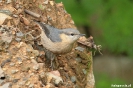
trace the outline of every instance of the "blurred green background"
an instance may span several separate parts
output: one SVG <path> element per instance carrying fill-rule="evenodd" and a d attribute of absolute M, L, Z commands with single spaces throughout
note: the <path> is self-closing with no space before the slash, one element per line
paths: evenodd
<path fill-rule="evenodd" d="M 65 6 L 66 11 L 71 15 L 75 23 L 79 30 L 86 33 L 89 38 L 91 34 L 94 38 L 95 43 L 98 44 L 102 45 L 102 51 L 104 55 L 100 56 L 98 55 L 94 57 L 94 73 L 95 74 L 96 86 L 98 88 L 108 88 L 112 87 L 110 85 L 114 83 L 115 84 L 129 84 L 133 83 L 133 56 L 133 7 L 133 0 L 54 0 L 57 2 L 62 2 Z M 108 73 L 108 72 L 111 68 L 113 70 Z M 105 60 L 104 66 L 101 66 Z M 107 65 L 111 64 L 110 67 Z M 101 67 L 102 68 L 98 68 L 96 67 Z M 109 62 L 109 63 L 106 62 L 110 61 Z M 95 62 L 99 62 L 97 63 L 95 63 Z M 115 62 L 116 64 L 113 63 Z"/>

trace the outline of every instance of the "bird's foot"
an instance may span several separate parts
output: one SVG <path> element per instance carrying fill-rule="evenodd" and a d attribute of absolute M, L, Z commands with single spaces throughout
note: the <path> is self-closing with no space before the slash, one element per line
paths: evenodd
<path fill-rule="evenodd" d="M 53 64 L 53 60 L 52 59 L 50 63 L 50 67 L 53 71 L 54 65 Z"/>

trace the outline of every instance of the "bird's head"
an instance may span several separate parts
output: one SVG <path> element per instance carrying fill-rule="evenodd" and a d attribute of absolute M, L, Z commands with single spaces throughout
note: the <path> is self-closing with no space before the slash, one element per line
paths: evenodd
<path fill-rule="evenodd" d="M 77 39 L 78 41 L 79 37 L 86 35 L 84 34 L 80 34 L 80 32 L 79 31 L 75 29 L 68 28 L 66 29 L 62 29 L 60 32 L 60 36 L 62 40 L 69 43 L 74 43 Z"/>

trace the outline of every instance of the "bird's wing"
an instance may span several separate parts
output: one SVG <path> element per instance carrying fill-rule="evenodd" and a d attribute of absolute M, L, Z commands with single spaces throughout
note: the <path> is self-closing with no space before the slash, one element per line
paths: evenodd
<path fill-rule="evenodd" d="M 59 35 L 59 30 L 47 24 L 42 23 L 40 22 L 36 22 L 38 25 L 39 23 L 39 25 L 44 31 L 46 36 L 53 42 L 61 42 L 61 39 Z"/>

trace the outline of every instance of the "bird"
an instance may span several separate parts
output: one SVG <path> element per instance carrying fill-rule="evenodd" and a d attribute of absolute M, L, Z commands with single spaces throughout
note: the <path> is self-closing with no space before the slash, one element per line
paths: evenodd
<path fill-rule="evenodd" d="M 72 49 L 74 44 L 81 36 L 85 36 L 85 34 L 81 34 L 78 30 L 71 28 L 59 29 L 52 26 L 44 23 L 42 22 L 35 21 L 41 30 L 41 35 L 40 33 L 41 39 L 41 43 L 46 50 L 47 50 L 46 54 L 47 58 L 50 58 L 51 62 L 50 68 L 51 67 L 52 67 L 53 64 L 52 63 L 54 59 L 56 56 L 57 55 L 65 54 L 70 52 Z M 50 57 L 49 55 L 50 53 Z"/>

